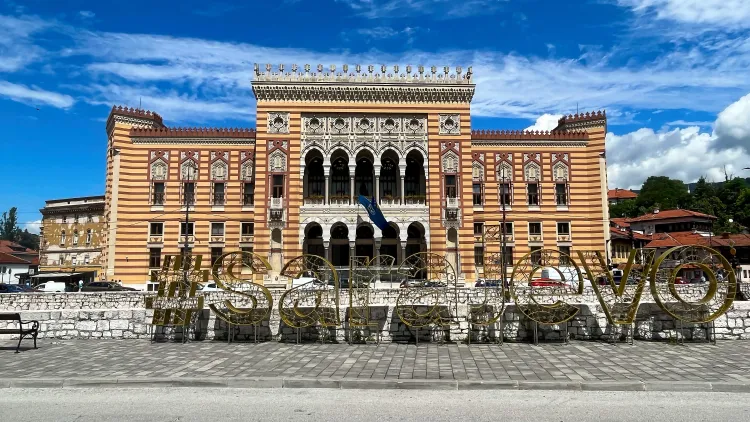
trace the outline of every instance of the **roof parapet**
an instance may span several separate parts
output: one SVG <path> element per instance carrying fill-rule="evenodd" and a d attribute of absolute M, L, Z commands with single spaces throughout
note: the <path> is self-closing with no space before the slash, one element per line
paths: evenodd
<path fill-rule="evenodd" d="M 405 66 L 405 72 L 401 72 L 401 68 L 398 64 L 391 67 L 393 73 L 388 73 L 389 67 L 382 64 L 378 69 L 373 65 L 368 65 L 365 70 L 358 64 L 353 67 L 351 74 L 349 65 L 345 64 L 342 67 L 343 72 L 336 72 L 336 65 L 330 65 L 327 72 L 322 64 L 317 65 L 316 72 L 312 70 L 311 65 L 305 64 L 302 69 L 296 64 L 291 65 L 291 72 L 284 72 L 286 66 L 282 64 L 275 67 L 270 64 L 265 64 L 265 72 L 261 71 L 260 65 L 256 63 L 254 67 L 255 81 L 260 82 L 324 82 L 384 84 L 402 83 L 443 84 L 449 85 L 462 84 L 472 84 L 473 71 L 470 66 L 464 74 L 462 67 L 458 66 L 454 68 L 447 66 L 442 66 L 442 73 L 438 72 L 438 67 L 431 66 L 428 73 L 422 64 L 415 69 L 410 65 Z"/>

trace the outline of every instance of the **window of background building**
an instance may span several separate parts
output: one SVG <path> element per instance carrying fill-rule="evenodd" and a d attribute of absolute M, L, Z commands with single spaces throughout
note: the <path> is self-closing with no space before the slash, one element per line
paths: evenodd
<path fill-rule="evenodd" d="M 215 222 L 211 223 L 211 236 L 224 236 L 224 223 L 218 222 Z"/>
<path fill-rule="evenodd" d="M 481 246 L 475 246 L 474 249 L 474 257 L 475 265 L 478 266 L 483 266 L 484 264 L 484 248 Z"/>
<path fill-rule="evenodd" d="M 149 268 L 160 268 L 161 266 L 161 248 L 150 248 L 149 251 Z"/>
<path fill-rule="evenodd" d="M 62 223 L 67 223 L 67 216 L 63 216 L 62 219 Z"/>
<path fill-rule="evenodd" d="M 60 236 L 60 246 L 64 246 L 66 242 L 66 234 L 65 230 L 62 230 Z"/>
<path fill-rule="evenodd" d="M 570 235 L 570 223 L 566 222 L 558 222 L 557 225 L 557 229 L 558 235 Z"/>
<path fill-rule="evenodd" d="M 76 266 L 77 264 L 77 255 L 75 254 L 74 253 L 71 257 L 71 264 L 72 266 Z"/>
<path fill-rule="evenodd" d="M 213 205 L 224 205 L 225 201 L 225 183 L 221 182 L 216 182 L 218 183 L 214 183 L 213 190 Z"/>
<path fill-rule="evenodd" d="M 164 205 L 165 199 L 165 184 L 162 182 L 157 182 L 153 184 L 152 195 L 152 205 Z"/>
<path fill-rule="evenodd" d="M 556 199 L 556 204 L 561 206 L 568 205 L 567 184 L 565 183 L 557 183 L 555 187 Z"/>
<path fill-rule="evenodd" d="M 93 215 L 89 214 L 87 217 L 87 222 L 89 223 L 93 222 Z"/>
<path fill-rule="evenodd" d="M 532 235 L 541 235 L 542 233 L 542 223 L 538 222 L 531 222 L 533 223 L 529 223 L 529 234 Z"/>
<path fill-rule="evenodd" d="M 254 205 L 254 183 L 251 182 L 247 183 L 247 182 L 243 184 L 243 205 Z"/>
<path fill-rule="evenodd" d="M 527 205 L 538 206 L 539 204 L 539 191 L 537 183 L 529 183 L 527 186 Z"/>
<path fill-rule="evenodd" d="M 79 221 L 79 217 L 76 213 L 73 220 L 74 224 L 77 224 Z"/>
<path fill-rule="evenodd" d="M 531 253 L 531 262 L 536 265 L 540 265 L 542 256 L 541 251 L 542 247 L 540 246 L 532 246 L 530 247 Z"/>
<path fill-rule="evenodd" d="M 76 246 L 78 245 L 79 239 L 79 234 L 77 230 L 75 230 L 73 234 L 73 245 Z"/>
<path fill-rule="evenodd" d="M 63 265 L 65 260 L 65 256 L 64 254 L 60 254 L 59 257 L 59 265 Z"/>
<path fill-rule="evenodd" d="M 501 183 L 499 186 L 500 204 L 508 206 L 512 204 L 512 198 L 511 191 L 509 183 Z"/>
<path fill-rule="evenodd" d="M 244 236 L 253 236 L 254 234 L 254 223 L 250 222 L 242 222 L 241 225 L 241 235 Z"/>
<path fill-rule="evenodd" d="M 454 175 L 445 175 L 445 198 L 457 198 L 457 193 L 456 176 Z"/>
<path fill-rule="evenodd" d="M 472 185 L 473 199 L 473 205 L 481 206 L 483 204 L 482 185 L 479 183 L 475 183 Z"/>
<path fill-rule="evenodd" d="M 162 222 L 151 222 L 150 224 L 149 235 L 152 236 L 163 236 L 163 229 L 164 223 Z"/>
<path fill-rule="evenodd" d="M 223 253 L 223 248 L 217 247 L 213 247 L 215 248 L 211 248 L 211 263 L 212 267 L 217 263 Z"/>
<path fill-rule="evenodd" d="M 194 234 L 194 223 L 192 222 L 188 223 L 182 222 L 180 224 L 180 235 L 183 236 L 187 235 L 189 236 L 193 236 Z"/>
<path fill-rule="evenodd" d="M 90 245 L 92 242 L 92 231 L 91 229 L 87 229 L 86 234 L 86 245 Z"/>
<path fill-rule="evenodd" d="M 480 236 L 483 235 L 484 223 L 479 222 L 475 222 L 474 225 L 474 235 Z"/>
<path fill-rule="evenodd" d="M 89 264 L 89 260 L 90 260 L 89 254 L 85 254 L 84 256 L 83 263 L 84 265 L 88 265 Z"/>
<path fill-rule="evenodd" d="M 273 185 L 272 186 L 272 194 L 274 198 L 284 198 L 284 175 L 273 175 L 272 180 Z"/>

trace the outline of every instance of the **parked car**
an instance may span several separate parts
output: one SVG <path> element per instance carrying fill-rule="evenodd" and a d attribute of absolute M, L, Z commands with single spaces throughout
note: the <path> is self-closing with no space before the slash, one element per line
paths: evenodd
<path fill-rule="evenodd" d="M 66 283 L 57 281 L 47 281 L 36 286 L 33 290 L 40 292 L 66 292 Z"/>
<path fill-rule="evenodd" d="M 0 293 L 16 293 L 33 292 L 33 289 L 24 285 L 12 284 L 0 284 Z"/>
<path fill-rule="evenodd" d="M 501 287 L 501 285 L 500 280 L 490 280 L 480 279 L 475 283 L 475 287 Z"/>
<path fill-rule="evenodd" d="M 689 281 L 684 279 L 681 277 L 676 277 L 675 280 L 674 284 L 689 284 Z"/>
<path fill-rule="evenodd" d="M 123 286 L 117 283 L 111 282 L 93 282 L 83 286 L 81 290 L 83 292 L 103 292 L 126 291 L 137 291 L 137 289 Z"/>
<path fill-rule="evenodd" d="M 212 282 L 205 285 L 206 286 L 198 284 L 198 290 L 204 292 L 221 291 L 222 289 L 218 287 L 216 283 Z"/>

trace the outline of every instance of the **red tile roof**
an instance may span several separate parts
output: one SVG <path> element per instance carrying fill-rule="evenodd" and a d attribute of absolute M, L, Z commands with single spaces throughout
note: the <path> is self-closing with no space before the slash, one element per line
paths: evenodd
<path fill-rule="evenodd" d="M 621 228 L 626 228 L 630 226 L 630 224 L 628 223 L 626 218 L 610 218 L 610 225 L 614 225 Z"/>
<path fill-rule="evenodd" d="M 750 235 L 746 234 L 729 234 L 714 236 L 706 236 L 692 232 L 674 232 L 672 233 L 659 233 L 653 235 L 653 240 L 645 247 L 652 248 L 663 248 L 680 246 L 695 245 L 709 246 L 714 248 L 721 247 L 750 247 Z"/>
<path fill-rule="evenodd" d="M 654 221 L 670 219 L 690 217 L 715 220 L 718 217 L 694 211 L 682 209 L 673 209 L 671 210 L 666 210 L 645 214 L 634 218 L 630 218 L 626 220 L 629 223 L 647 221 Z"/>
<path fill-rule="evenodd" d="M 7 253 L 0 252 L 0 264 L 14 264 L 33 265 L 28 261 Z"/>
<path fill-rule="evenodd" d="M 0 240 L 0 253 L 26 253 L 35 254 L 38 252 L 31 249 L 25 247 L 17 243 L 7 240 Z"/>
<path fill-rule="evenodd" d="M 610 227 L 610 234 L 616 237 L 623 238 L 630 238 L 630 232 L 626 230 L 619 229 L 615 227 Z M 632 234 L 634 240 L 648 241 L 652 240 L 652 236 L 642 234 L 637 232 L 633 232 Z"/>
<path fill-rule="evenodd" d="M 607 196 L 609 200 L 618 199 L 633 199 L 637 197 L 637 194 L 627 189 L 622 189 L 616 188 L 608 190 Z"/>

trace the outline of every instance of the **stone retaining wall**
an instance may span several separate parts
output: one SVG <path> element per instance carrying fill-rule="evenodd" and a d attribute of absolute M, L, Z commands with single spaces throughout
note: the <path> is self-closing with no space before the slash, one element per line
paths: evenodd
<path fill-rule="evenodd" d="M 0 312 L 19 312 L 24 320 L 39 320 L 41 327 L 41 338 L 104 338 L 143 339 L 150 338 L 150 323 L 153 311 L 145 309 L 145 298 L 153 293 L 133 292 L 113 293 L 46 293 L 0 295 Z M 370 290 L 370 303 L 372 319 L 377 322 L 378 329 L 352 330 L 352 340 L 374 339 L 379 331 L 382 341 L 413 341 L 418 333 L 420 341 L 465 341 L 469 335 L 472 341 L 490 341 L 499 339 L 501 324 L 490 327 L 471 326 L 467 320 L 469 304 L 481 289 L 457 289 L 456 299 L 445 305 L 446 312 L 453 316 L 453 323 L 445 327 L 434 327 L 417 330 L 402 323 L 395 311 L 397 298 L 402 291 L 398 289 Z M 198 338 L 205 340 L 226 340 L 230 328 L 234 339 L 252 341 L 257 337 L 261 341 L 277 340 L 297 341 L 298 331 L 285 325 L 279 318 L 278 301 L 285 290 L 272 290 L 274 308 L 269 318 L 258 327 L 229 327 L 206 308 L 199 314 L 195 330 Z M 686 324 L 680 330 L 680 323 L 662 311 L 645 291 L 636 321 L 634 334 L 636 339 L 657 340 L 682 338 L 689 339 L 705 339 L 704 327 Z M 580 312 L 566 325 L 570 338 L 593 340 L 608 340 L 622 335 L 622 328 L 608 326 L 605 316 L 593 292 L 588 292 L 571 302 L 580 307 Z M 735 301 L 731 309 L 715 321 L 716 339 L 750 339 L 750 302 Z M 502 336 L 509 341 L 530 339 L 533 334 L 533 323 L 522 316 L 512 303 L 506 304 L 502 325 Z M 321 336 L 340 341 L 348 341 L 349 330 L 345 330 L 349 294 L 342 289 L 339 310 L 342 326 L 334 329 L 310 328 L 299 330 L 299 337 L 305 341 L 319 340 Z M 565 326 L 546 326 L 538 325 L 538 337 L 544 340 L 554 340 L 564 338 Z M 699 298 L 704 291 L 700 288 L 680 286 L 683 298 Z M 207 303 L 221 303 L 227 296 L 222 292 L 205 293 Z M 9 322 L 0 320 L 0 328 L 9 327 Z M 164 335 L 181 335 L 165 330 Z"/>

